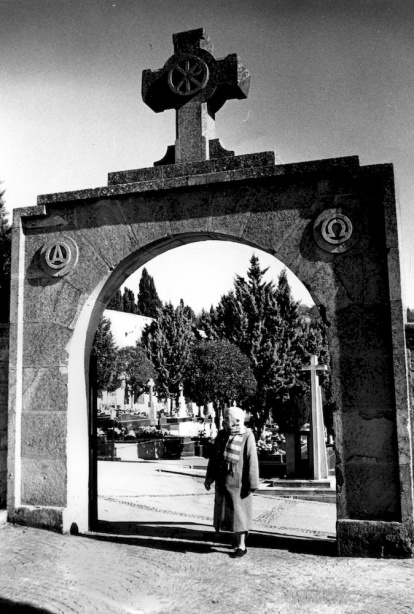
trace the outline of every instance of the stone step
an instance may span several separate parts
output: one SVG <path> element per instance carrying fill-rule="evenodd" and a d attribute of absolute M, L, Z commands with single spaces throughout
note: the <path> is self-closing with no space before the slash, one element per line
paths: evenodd
<path fill-rule="evenodd" d="M 289 488 L 297 489 L 301 488 L 322 489 L 331 489 L 331 480 L 293 480 L 276 478 L 274 479 L 270 478 L 265 480 L 266 484 L 268 484 L 273 487 L 276 487 L 282 489 Z"/>

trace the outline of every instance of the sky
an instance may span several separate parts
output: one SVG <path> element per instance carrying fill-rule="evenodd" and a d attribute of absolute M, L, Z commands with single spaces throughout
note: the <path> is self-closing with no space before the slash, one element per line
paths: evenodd
<path fill-rule="evenodd" d="M 217 59 L 236 52 L 252 73 L 248 100 L 227 102 L 216 116 L 216 132 L 223 145 L 239 154 L 273 150 L 286 163 L 353 155 L 359 155 L 361 165 L 393 162 L 400 209 L 402 270 L 407 304 L 414 308 L 414 239 L 414 180 L 413 176 L 414 144 L 414 2 L 410 0 L 208 0 L 9 0 L 0 0 L 1 65 L 0 70 L 0 176 L 8 210 L 35 205 L 37 195 L 106 185 L 108 172 L 146 167 L 164 156 L 167 146 L 175 142 L 174 111 L 155 114 L 141 100 L 141 70 L 160 68 L 173 53 L 172 33 L 203 27 L 211 37 Z M 245 275 L 252 250 L 241 245 L 215 242 L 182 247 L 146 264 L 148 271 L 153 275 L 160 298 L 177 302 L 181 297 L 197 311 L 214 303 L 231 287 L 235 273 Z M 268 274 L 276 278 L 282 268 L 273 257 L 256 251 L 263 266 L 272 266 Z M 295 296 L 310 304 L 310 296 L 295 285 Z M 126 284 L 135 291 L 139 273 Z"/>

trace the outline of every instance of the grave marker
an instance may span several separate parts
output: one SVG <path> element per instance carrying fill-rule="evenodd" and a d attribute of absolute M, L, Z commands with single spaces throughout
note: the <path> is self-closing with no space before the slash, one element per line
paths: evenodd
<path fill-rule="evenodd" d="M 310 371 L 311 379 L 311 429 L 309 444 L 310 442 L 309 458 L 311 473 L 311 478 L 315 480 L 328 479 L 328 471 L 325 440 L 325 433 L 323 417 L 321 388 L 319 382 L 319 373 L 327 370 L 327 366 L 323 364 L 318 364 L 318 357 L 313 354 L 310 358 L 310 365 L 302 367 L 302 371 Z"/>

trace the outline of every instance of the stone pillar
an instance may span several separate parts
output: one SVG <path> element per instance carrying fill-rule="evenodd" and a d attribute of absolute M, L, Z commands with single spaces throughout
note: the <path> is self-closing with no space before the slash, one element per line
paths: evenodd
<path fill-rule="evenodd" d="M 8 398 L 8 379 L 9 357 L 9 324 L 0 324 L 0 509 L 4 509 L 6 506 L 7 482 L 7 432 Z"/>

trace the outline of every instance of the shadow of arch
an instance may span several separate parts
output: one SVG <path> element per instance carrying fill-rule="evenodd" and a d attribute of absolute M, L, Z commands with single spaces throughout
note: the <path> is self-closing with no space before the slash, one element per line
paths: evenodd
<path fill-rule="evenodd" d="M 26 602 L 16 601 L 0 597 L 0 609 L 3 614 L 52 614 L 52 612 L 42 607 L 38 607 Z"/>

